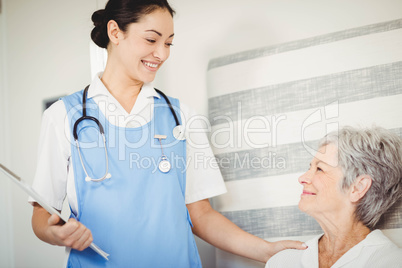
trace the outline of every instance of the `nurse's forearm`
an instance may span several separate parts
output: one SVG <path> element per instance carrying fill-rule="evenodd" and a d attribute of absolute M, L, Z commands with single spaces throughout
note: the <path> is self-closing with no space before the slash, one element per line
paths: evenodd
<path fill-rule="evenodd" d="M 244 231 L 211 207 L 208 200 L 203 200 L 187 205 L 194 226 L 193 231 L 194 234 L 216 247 L 234 254 L 249 258 L 261 262 L 265 262 L 276 253 L 286 248 L 291 248 L 304 249 L 301 242 L 295 241 L 283 241 L 272 243 L 248 233 Z"/>
<path fill-rule="evenodd" d="M 55 245 L 54 240 L 53 242 L 50 236 L 49 238 L 49 234 L 46 231 L 48 227 L 48 219 L 49 219 L 51 215 L 42 207 L 38 204 L 34 203 L 32 219 L 32 227 L 35 234 L 39 239 L 47 243 Z"/>
<path fill-rule="evenodd" d="M 259 261 L 264 262 L 270 257 L 267 253 L 268 252 L 269 244 L 264 240 L 245 232 L 211 207 L 208 200 L 203 200 L 189 205 L 188 206 L 191 218 L 194 226 L 193 231 L 194 234 L 216 247 L 229 252 L 235 254 Z"/>

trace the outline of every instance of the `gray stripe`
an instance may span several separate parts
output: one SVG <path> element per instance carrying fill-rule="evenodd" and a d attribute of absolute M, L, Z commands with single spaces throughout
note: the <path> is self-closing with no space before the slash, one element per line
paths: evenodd
<path fill-rule="evenodd" d="M 209 63 L 208 70 L 222 66 L 238 62 L 285 52 L 299 49 L 333 42 L 366 35 L 389 31 L 402 28 L 402 19 L 395 20 L 366 26 L 365 26 L 327 34 L 305 39 L 290 42 L 282 44 L 265 47 L 225 56 L 213 59 Z"/>
<path fill-rule="evenodd" d="M 227 212 L 222 212 L 222 214 L 242 229 L 252 234 L 262 238 L 279 237 L 298 236 L 317 235 L 323 232 L 321 228 L 315 219 L 300 211 L 297 206 L 289 206 L 287 207 L 278 207 L 254 210 Z M 381 229 L 389 229 L 402 228 L 402 200 L 398 204 L 391 208 L 391 210 L 384 215 L 377 227 Z"/>
<path fill-rule="evenodd" d="M 313 156 L 305 149 L 301 143 L 294 143 L 290 144 L 286 144 L 274 147 L 270 147 L 259 149 L 253 149 L 228 153 L 217 154 L 216 158 L 219 164 L 221 172 L 225 181 L 252 179 L 260 177 L 268 177 L 296 173 L 306 171 Z M 306 145 L 313 149 L 318 147 L 318 140 L 307 142 Z M 402 128 L 392 129 L 390 130 L 402 138 Z"/>
<path fill-rule="evenodd" d="M 225 153 L 216 155 L 216 159 L 220 165 L 220 169 L 224 179 L 226 181 L 249 179 L 268 176 L 275 176 L 289 174 L 307 170 L 312 157 L 300 143 L 292 143 L 278 146 L 274 148 L 270 147 L 266 148 L 246 150 L 237 152 Z M 311 147 L 316 149 L 316 146 Z"/>
<path fill-rule="evenodd" d="M 402 93 L 402 61 L 393 63 L 328 75 L 319 77 L 263 87 L 234 93 L 216 97 L 209 99 L 209 118 L 212 125 L 222 123 L 222 120 L 215 120 L 216 116 L 226 115 L 234 121 L 241 119 L 247 119 L 259 115 L 263 116 L 283 113 L 324 106 L 339 100 L 340 104 L 349 102 L 394 95 Z"/>

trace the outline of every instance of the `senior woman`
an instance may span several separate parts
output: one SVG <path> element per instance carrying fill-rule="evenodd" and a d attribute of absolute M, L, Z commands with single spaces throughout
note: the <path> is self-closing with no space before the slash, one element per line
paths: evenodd
<path fill-rule="evenodd" d="M 299 178 L 299 183 L 304 187 L 299 204 L 299 209 L 311 216 L 319 223 L 324 233 L 306 242 L 308 249 L 304 251 L 286 250 L 275 255 L 267 262 L 266 267 L 367 267 L 402 267 L 402 251 L 379 230 L 374 228 L 380 218 L 402 195 L 402 140 L 396 135 L 382 128 L 361 129 L 346 127 L 337 132 L 330 133 L 320 141 L 319 150 L 311 162 L 309 170 Z"/>

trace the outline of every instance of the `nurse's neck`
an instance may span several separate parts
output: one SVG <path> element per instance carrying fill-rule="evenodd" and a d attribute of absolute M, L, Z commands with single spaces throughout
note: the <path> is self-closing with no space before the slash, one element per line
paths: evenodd
<path fill-rule="evenodd" d="M 144 83 L 140 81 L 129 79 L 128 76 L 122 75 L 122 73 L 114 72 L 110 72 L 106 68 L 101 80 L 105 86 L 111 94 L 121 105 L 127 113 L 130 113 L 132 110 L 142 87 Z"/>

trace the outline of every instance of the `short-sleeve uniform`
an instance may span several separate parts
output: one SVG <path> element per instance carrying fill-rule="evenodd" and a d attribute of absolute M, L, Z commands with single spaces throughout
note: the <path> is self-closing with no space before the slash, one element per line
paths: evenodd
<path fill-rule="evenodd" d="M 57 209 L 61 210 L 64 199 L 67 198 L 73 214 L 80 215 L 80 207 L 77 196 L 76 179 L 82 180 L 85 178 L 74 178 L 74 163 L 78 162 L 72 160 L 72 144 L 70 115 L 62 101 L 58 101 L 44 112 L 38 152 L 38 162 L 33 187 L 49 204 Z M 188 142 L 185 143 L 186 158 L 184 171 L 186 176 L 184 204 L 188 204 L 227 192 L 217 165 L 210 164 L 214 157 L 206 136 L 203 132 L 204 127 L 200 120 L 196 120 L 196 114 L 180 102 L 178 113 L 186 130 Z M 161 97 L 154 89 L 151 84 L 144 84 L 130 113 L 127 113 L 105 87 L 100 78 L 102 74 L 98 74 L 93 80 L 89 88 L 87 98 L 97 105 L 100 112 L 112 126 L 129 129 L 138 129 L 150 123 L 154 118 L 154 106 L 155 102 L 159 103 Z M 124 160 L 130 162 L 131 167 L 143 165 L 141 157 L 134 153 L 133 157 Z M 149 161 L 148 166 L 149 170 L 157 170 L 157 162 Z M 189 128 L 198 130 L 188 134 Z M 191 125 L 186 124 L 191 121 Z"/>

